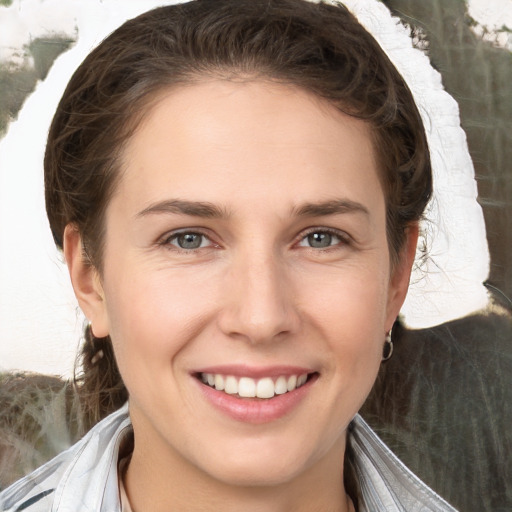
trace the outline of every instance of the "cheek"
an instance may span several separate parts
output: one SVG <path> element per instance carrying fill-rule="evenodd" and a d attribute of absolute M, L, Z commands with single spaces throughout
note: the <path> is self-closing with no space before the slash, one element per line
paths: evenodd
<path fill-rule="evenodd" d="M 354 272 L 341 272 L 331 279 L 327 279 L 323 282 L 304 280 L 304 285 L 310 289 L 308 302 L 309 306 L 305 310 L 308 314 L 310 323 L 321 333 L 321 337 L 326 341 L 324 349 L 331 359 L 333 368 L 337 373 L 341 392 L 353 385 L 361 386 L 369 392 L 374 380 L 380 364 L 385 333 L 388 285 L 388 275 L 377 267 L 372 267 Z"/>
<path fill-rule="evenodd" d="M 184 273 L 157 272 L 144 268 L 130 272 L 120 266 L 119 271 L 110 275 L 110 279 L 105 285 L 106 305 L 110 329 L 110 334 L 121 372 L 134 371 L 150 374 L 156 366 L 167 367 L 180 352 L 197 334 L 211 316 L 215 301 L 211 299 L 211 293 Z M 138 265 L 130 265 L 131 270 Z"/>
<path fill-rule="evenodd" d="M 327 329 L 338 330 L 343 339 L 347 338 L 350 333 L 350 338 L 365 339 L 369 342 L 374 338 L 377 331 L 383 335 L 387 309 L 388 282 L 389 276 L 380 266 L 366 266 L 362 268 L 343 268 L 324 275 L 313 274 L 301 276 L 304 309 L 309 310 L 319 327 L 323 327 Z"/>

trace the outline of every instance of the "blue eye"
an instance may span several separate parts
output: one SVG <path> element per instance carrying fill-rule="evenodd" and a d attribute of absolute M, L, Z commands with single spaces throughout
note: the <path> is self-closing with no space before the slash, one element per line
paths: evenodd
<path fill-rule="evenodd" d="M 326 231 L 322 231 L 318 230 L 310 233 L 307 235 L 300 241 L 299 246 L 315 248 L 316 249 L 322 249 L 331 247 L 339 244 L 343 241 L 341 237 L 333 233 Z"/>
<path fill-rule="evenodd" d="M 181 249 L 188 250 L 192 250 L 202 248 L 210 245 L 209 239 L 204 235 L 200 233 L 190 232 L 183 232 L 174 235 L 168 238 L 167 242 Z"/>

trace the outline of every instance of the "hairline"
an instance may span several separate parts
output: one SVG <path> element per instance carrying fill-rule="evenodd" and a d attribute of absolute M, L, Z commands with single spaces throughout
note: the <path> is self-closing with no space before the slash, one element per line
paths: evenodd
<path fill-rule="evenodd" d="M 307 93 L 312 99 L 316 100 L 319 107 L 329 104 L 339 112 L 361 121 L 367 125 L 369 129 L 370 142 L 374 153 L 377 169 L 377 176 L 380 183 L 384 197 L 386 210 L 386 238 L 392 271 L 400 262 L 405 240 L 397 247 L 393 246 L 390 232 L 393 228 L 388 217 L 389 204 L 391 192 L 386 184 L 386 170 L 383 160 L 383 156 L 379 150 L 379 131 L 373 122 L 358 115 L 349 108 L 343 108 L 342 104 L 324 96 L 302 84 L 297 84 L 289 78 L 275 76 L 275 73 L 266 73 L 262 70 L 255 69 L 251 72 L 235 67 L 209 65 L 209 68 L 191 70 L 183 73 L 173 80 L 165 80 L 137 98 L 133 105 L 133 111 L 126 119 L 126 129 L 122 137 L 122 142 L 111 162 L 114 176 L 110 184 L 103 210 L 98 218 L 100 222 L 100 231 L 96 234 L 98 240 L 96 255 L 90 260 L 101 276 L 103 275 L 103 258 L 106 239 L 105 217 L 111 200 L 123 176 L 127 166 L 125 161 L 126 149 L 137 132 L 143 128 L 146 121 L 162 101 L 169 95 L 176 91 L 209 82 L 222 81 L 240 83 L 267 83 L 273 85 L 280 85 Z"/>

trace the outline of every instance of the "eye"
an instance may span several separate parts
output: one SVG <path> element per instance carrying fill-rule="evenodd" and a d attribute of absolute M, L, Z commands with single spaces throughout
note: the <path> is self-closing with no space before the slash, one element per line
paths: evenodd
<path fill-rule="evenodd" d="M 168 237 L 165 241 L 166 244 L 170 244 L 184 250 L 192 250 L 201 248 L 206 247 L 211 245 L 211 241 L 204 235 L 200 233 L 194 232 L 180 232 Z"/>
<path fill-rule="evenodd" d="M 340 244 L 345 241 L 342 236 L 332 232 L 324 230 L 317 230 L 307 234 L 304 238 L 302 238 L 298 245 L 302 247 L 308 247 L 318 249 L 323 249 L 335 246 Z"/>

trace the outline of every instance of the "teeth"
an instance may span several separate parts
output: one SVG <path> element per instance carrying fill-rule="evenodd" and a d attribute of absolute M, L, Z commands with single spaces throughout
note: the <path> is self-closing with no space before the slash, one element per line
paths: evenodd
<path fill-rule="evenodd" d="M 275 388 L 274 383 L 271 378 L 264 378 L 257 381 L 256 392 L 256 396 L 259 398 L 272 398 L 275 393 Z"/>
<path fill-rule="evenodd" d="M 247 377 L 240 378 L 238 385 L 238 392 L 239 396 L 248 398 L 256 396 L 256 384 L 255 380 Z"/>
<path fill-rule="evenodd" d="M 277 380 L 275 384 L 275 394 L 279 394 L 278 395 L 286 393 L 288 390 L 287 384 L 287 380 L 284 376 L 280 376 Z"/>
<path fill-rule="evenodd" d="M 238 383 L 235 377 L 231 376 L 227 376 L 225 382 L 225 387 L 224 389 L 225 393 L 230 394 L 237 394 L 238 392 Z"/>
<path fill-rule="evenodd" d="M 215 389 L 220 390 L 224 390 L 225 386 L 225 383 L 224 378 L 222 375 L 216 374 L 214 379 L 214 383 Z"/>
<path fill-rule="evenodd" d="M 287 381 L 287 390 L 290 391 L 291 391 L 296 388 L 297 382 L 297 376 L 295 375 L 293 375 L 289 377 Z"/>
<path fill-rule="evenodd" d="M 258 380 L 247 377 L 242 377 L 238 379 L 233 376 L 226 376 L 219 374 L 214 374 L 202 373 L 200 376 L 201 381 L 219 391 L 223 391 L 228 394 L 235 395 L 245 398 L 256 398 L 266 399 L 274 397 L 274 395 L 281 395 L 294 390 L 305 384 L 307 380 L 307 374 L 284 376 L 278 377 L 275 381 L 269 377 L 262 378 Z"/>

